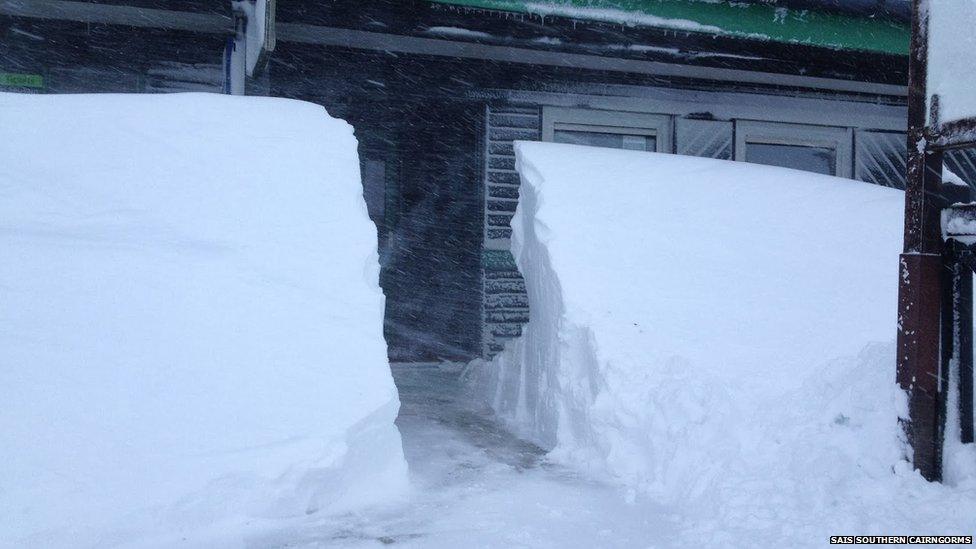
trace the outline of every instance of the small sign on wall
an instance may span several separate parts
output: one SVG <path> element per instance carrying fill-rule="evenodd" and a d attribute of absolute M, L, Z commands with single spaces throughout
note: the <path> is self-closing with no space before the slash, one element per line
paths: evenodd
<path fill-rule="evenodd" d="M 44 88 L 44 80 L 41 75 L 31 74 L 8 73 L 0 72 L 0 86 L 5 87 L 40 88 Z"/>

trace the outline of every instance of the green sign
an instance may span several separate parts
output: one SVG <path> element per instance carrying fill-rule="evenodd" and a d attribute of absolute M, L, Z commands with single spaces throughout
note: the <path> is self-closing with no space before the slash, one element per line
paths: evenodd
<path fill-rule="evenodd" d="M 42 88 L 44 87 L 44 80 L 41 75 L 31 74 L 4 73 L 0 71 L 0 86 L 11 87 Z"/>
<path fill-rule="evenodd" d="M 510 251 L 506 250 L 493 250 L 487 249 L 483 251 L 483 262 L 485 271 L 515 271 L 518 269 L 514 258 Z"/>

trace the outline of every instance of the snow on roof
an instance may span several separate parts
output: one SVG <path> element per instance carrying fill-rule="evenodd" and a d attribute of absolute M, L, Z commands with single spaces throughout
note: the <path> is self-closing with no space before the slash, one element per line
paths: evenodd
<path fill-rule="evenodd" d="M 438 3 L 543 16 L 558 16 L 576 19 L 704 33 L 844 49 L 869 51 L 907 56 L 910 37 L 910 24 L 898 18 L 869 16 L 825 10 L 791 8 L 783 5 L 722 0 L 558 0 L 543 1 L 522 0 L 432 0 Z"/>

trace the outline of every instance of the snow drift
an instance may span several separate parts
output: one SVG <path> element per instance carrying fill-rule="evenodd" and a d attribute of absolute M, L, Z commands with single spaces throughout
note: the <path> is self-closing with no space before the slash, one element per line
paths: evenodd
<path fill-rule="evenodd" d="M 928 22 L 928 49 L 927 92 L 930 98 L 939 95 L 938 120 L 929 120 L 929 124 L 949 122 L 976 116 L 976 100 L 971 92 L 972 84 L 976 79 L 976 70 L 972 62 L 972 53 L 976 43 L 972 30 L 976 24 L 976 0 L 956 0 L 951 2 L 932 0 L 923 6 Z"/>
<path fill-rule="evenodd" d="M 905 465 L 897 420 L 905 405 L 894 380 L 897 257 L 900 250 L 903 192 L 858 182 L 785 169 L 690 157 L 540 143 L 517 143 L 516 152 L 522 183 L 520 202 L 513 223 L 513 253 L 526 281 L 531 310 L 525 333 L 490 364 L 473 363 L 468 370 L 472 388 L 517 432 L 551 450 L 551 458 L 628 486 L 631 496 L 667 502 L 688 526 L 688 545 L 715 546 L 824 544 L 829 533 L 964 532 L 976 525 L 976 483 L 960 475 L 956 489 L 926 484 Z M 971 453 L 955 455 L 954 461 L 976 460 Z"/>
<path fill-rule="evenodd" d="M 396 494 L 406 485 L 406 467 L 394 422 L 399 403 L 387 362 L 382 329 L 384 298 L 379 288 L 375 230 L 366 213 L 352 128 L 317 106 L 295 101 L 203 95 L 139 96 L 27 96 L 0 94 L 0 339 L 0 545 L 49 547 L 114 546 L 239 546 L 246 532 L 278 519 L 314 512 L 341 511 Z"/>

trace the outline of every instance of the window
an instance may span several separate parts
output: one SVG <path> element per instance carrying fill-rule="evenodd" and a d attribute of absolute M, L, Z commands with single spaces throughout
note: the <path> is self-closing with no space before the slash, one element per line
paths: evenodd
<path fill-rule="evenodd" d="M 678 118 L 675 122 L 676 150 L 677 154 L 727 160 L 732 160 L 734 156 L 734 127 L 732 121 L 703 119 Z"/>
<path fill-rule="evenodd" d="M 944 152 L 944 166 L 971 186 L 976 186 L 976 150 L 970 148 L 965 149 L 955 149 Z"/>
<path fill-rule="evenodd" d="M 836 173 L 837 164 L 836 149 L 828 147 L 817 147 L 800 145 L 747 142 L 745 162 L 792 168 L 830 175 Z"/>
<path fill-rule="evenodd" d="M 737 121 L 736 126 L 736 141 L 735 160 L 784 167 L 843 177 L 852 177 L 852 134 L 850 129 L 846 128 L 750 121 Z"/>
<path fill-rule="evenodd" d="M 856 134 L 856 178 L 868 182 L 895 188 L 904 189 L 907 171 L 907 138 L 905 132 L 891 132 L 858 130 Z"/>
<path fill-rule="evenodd" d="M 633 150 L 640 150 L 653 152 L 657 150 L 657 142 L 656 137 L 653 133 L 641 134 L 630 129 L 624 130 L 619 130 L 612 128 L 595 127 L 582 125 L 560 125 L 553 131 L 553 141 L 557 143 L 564 143 Z M 618 133 L 618 131 L 626 131 L 629 133 Z"/>
<path fill-rule="evenodd" d="M 907 169 L 907 138 L 904 132 L 858 131 L 856 135 L 856 175 L 858 179 L 869 182 L 901 189 L 905 188 Z M 947 150 L 944 155 L 944 167 L 970 185 L 976 187 L 976 150 L 968 149 Z"/>
<path fill-rule="evenodd" d="M 658 152 L 672 152 L 671 141 L 671 121 L 670 116 L 642 113 L 546 107 L 543 111 L 543 141 L 612 148 Z"/>

